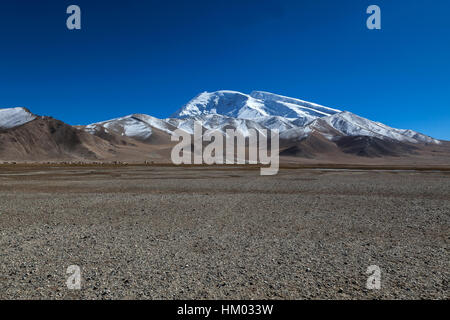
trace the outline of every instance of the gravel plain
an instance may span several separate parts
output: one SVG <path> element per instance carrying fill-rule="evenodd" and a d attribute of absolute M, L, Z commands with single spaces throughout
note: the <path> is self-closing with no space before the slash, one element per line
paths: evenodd
<path fill-rule="evenodd" d="M 261 177 L 258 170 L 244 170 L 240 168 L 185 168 L 142 166 L 95 166 L 87 167 L 53 166 L 0 166 L 0 299 L 449 299 L 450 255 L 450 171 L 335 170 L 315 169 L 282 169 L 277 176 Z M 70 290 L 66 287 L 67 269 L 72 264 L 81 268 L 81 290 Z M 368 290 L 366 269 L 375 264 L 381 269 L 381 290 Z"/>

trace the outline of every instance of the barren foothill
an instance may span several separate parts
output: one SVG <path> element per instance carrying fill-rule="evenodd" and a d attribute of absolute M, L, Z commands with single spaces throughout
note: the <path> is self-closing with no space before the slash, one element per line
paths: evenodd
<path fill-rule="evenodd" d="M 261 177 L 257 168 L 219 167 L 117 166 L 0 165 L 0 299 L 327 299 L 449 299 L 450 170 L 417 170 L 406 168 L 396 170 L 357 168 L 282 168 L 277 176 Z M 71 265 L 81 266 L 82 290 L 68 290 L 66 268 Z M 371 264 L 381 267 L 381 290 L 366 290 L 367 269 Z"/>

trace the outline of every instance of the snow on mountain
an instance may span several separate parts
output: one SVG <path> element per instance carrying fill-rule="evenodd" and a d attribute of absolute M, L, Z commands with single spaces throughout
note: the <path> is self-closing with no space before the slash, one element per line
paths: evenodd
<path fill-rule="evenodd" d="M 174 130 L 178 129 L 166 121 L 148 115 L 142 114 L 135 114 L 131 116 L 135 119 L 142 121 L 152 127 L 167 133 L 172 134 Z"/>
<path fill-rule="evenodd" d="M 227 91 L 223 90 L 214 92 L 204 92 L 199 95 L 190 101 L 182 108 L 173 115 L 174 118 L 181 118 L 190 117 L 208 114 L 218 114 L 234 118 L 254 120 L 258 122 L 258 118 L 264 120 L 268 117 L 278 116 L 290 120 L 297 120 L 302 119 L 303 124 L 310 122 L 317 118 L 334 114 L 341 111 L 340 110 L 329 108 L 313 103 L 260 91 L 254 91 L 249 95 L 234 91 Z"/>
<path fill-rule="evenodd" d="M 440 144 L 442 143 L 438 140 L 423 134 L 416 132 L 412 130 L 400 129 L 393 129 L 395 130 L 403 135 L 411 138 L 415 140 L 423 143 L 436 144 Z"/>
<path fill-rule="evenodd" d="M 176 118 L 171 118 L 163 120 L 155 118 L 151 116 L 143 114 L 135 114 L 102 122 L 87 125 L 84 130 L 92 134 L 100 130 L 104 129 L 105 131 L 140 140 L 147 140 L 153 133 L 152 129 L 157 129 L 172 135 L 175 129 L 180 129 L 190 134 L 194 134 L 194 122 L 200 122 L 204 128 L 217 130 L 225 135 L 227 129 L 235 129 L 245 136 L 249 136 L 249 129 L 253 129 L 260 131 L 268 128 L 253 121 L 245 119 L 239 119 L 216 114 L 209 114 L 192 117 L 188 117 L 180 119 Z"/>
<path fill-rule="evenodd" d="M 273 130 L 277 130 L 280 132 L 282 132 L 290 129 L 300 127 L 293 122 L 295 121 L 291 121 L 285 118 L 277 116 L 268 116 L 270 117 L 266 117 L 258 118 L 256 121 L 258 124 L 266 128 Z"/>
<path fill-rule="evenodd" d="M 223 90 L 211 93 L 207 92 L 202 93 L 190 101 L 182 108 L 171 117 L 174 118 L 182 118 L 198 116 L 210 114 L 218 114 L 235 118 L 253 118 L 270 115 L 264 111 L 264 105 L 260 101 L 240 92 Z"/>
<path fill-rule="evenodd" d="M 290 129 L 289 129 L 280 133 L 280 138 L 286 140 L 301 140 L 307 137 L 311 134 L 313 130 L 309 127 L 298 127 Z"/>
<path fill-rule="evenodd" d="M 292 139 L 301 140 L 315 131 L 331 141 L 344 136 L 364 136 L 410 143 L 426 143 L 439 144 L 440 141 L 414 131 L 397 129 L 358 116 L 350 112 L 327 107 L 314 103 L 261 91 L 255 91 L 248 95 L 235 91 L 223 90 L 214 92 L 203 92 L 187 103 L 170 118 L 166 119 L 159 119 L 143 114 L 136 114 L 87 126 L 85 130 L 92 133 L 101 128 L 130 137 L 144 140 L 152 135 L 152 129 L 156 129 L 172 134 L 174 130 L 178 128 L 192 134 L 194 129 L 194 122 L 200 121 L 204 128 L 218 130 L 225 134 L 226 129 L 233 128 L 241 132 L 244 136 L 248 136 L 249 129 L 260 131 L 265 129 L 278 130 L 282 139 Z"/>
<path fill-rule="evenodd" d="M 171 124 L 193 135 L 194 129 L 194 123 L 197 122 L 201 123 L 204 128 L 208 129 L 217 130 L 224 134 L 225 134 L 227 129 L 234 129 L 240 132 L 245 137 L 249 136 L 249 129 L 254 129 L 258 131 L 268 129 L 256 122 L 249 120 L 229 117 L 217 114 L 206 114 L 204 115 L 191 117 L 180 119 L 172 118 L 166 120 Z"/>
<path fill-rule="evenodd" d="M 350 112 L 344 111 L 321 119 L 338 131 L 348 136 L 369 136 L 384 139 L 386 138 L 402 142 L 417 143 L 422 142 L 439 144 L 440 142 L 437 140 L 411 130 L 406 130 L 394 129 L 379 122 L 375 122 L 358 116 Z"/>
<path fill-rule="evenodd" d="M 323 119 L 332 127 L 346 135 L 353 136 L 364 136 L 387 137 L 396 140 L 410 142 L 414 142 L 414 139 L 404 136 L 388 127 L 380 123 L 374 122 L 364 118 L 358 116 L 349 112 L 343 112 Z"/>
<path fill-rule="evenodd" d="M 156 129 L 171 135 L 177 127 L 164 120 L 159 119 L 145 114 L 134 114 L 123 117 L 109 120 L 102 122 L 91 124 L 84 127 L 84 130 L 92 134 L 94 134 L 100 130 L 104 130 L 108 133 L 113 133 L 143 141 L 144 141 L 151 137 L 155 130 Z"/>
<path fill-rule="evenodd" d="M 208 115 L 221 115 L 232 118 L 250 120 L 265 128 L 277 130 L 281 133 L 288 131 L 283 137 L 293 137 L 297 132 L 299 139 L 309 132 L 318 131 L 329 139 L 333 139 L 333 134 L 354 136 L 361 135 L 412 143 L 441 143 L 437 140 L 411 130 L 394 129 L 378 122 L 371 121 L 348 112 L 297 99 L 261 91 L 254 91 L 249 95 L 234 91 L 223 90 L 214 92 L 204 92 L 193 99 L 172 116 L 176 118 L 187 119 Z M 323 119 L 330 127 L 335 129 L 334 134 L 328 128 L 324 131 L 317 127 L 319 119 Z M 184 122 L 182 126 L 188 124 Z"/>
<path fill-rule="evenodd" d="M 91 124 L 85 127 L 84 130 L 92 134 L 93 134 L 99 130 L 104 129 L 108 133 L 113 133 L 132 138 L 139 140 L 145 140 L 152 135 L 152 129 L 150 125 L 141 120 L 134 117 L 135 116 L 130 115 L 130 116 L 123 117 L 110 120 L 98 123 Z"/>
<path fill-rule="evenodd" d="M 340 112 L 340 110 L 334 109 L 298 99 L 283 96 L 261 91 L 254 91 L 249 95 L 253 98 L 263 101 L 269 114 L 290 118 L 296 118 L 296 119 L 307 116 L 314 117 L 321 117 L 331 115 Z"/>
<path fill-rule="evenodd" d="M 16 127 L 24 124 L 36 119 L 36 115 L 33 114 L 24 108 L 18 107 L 15 108 L 0 109 L 0 129 L 8 129 Z"/>

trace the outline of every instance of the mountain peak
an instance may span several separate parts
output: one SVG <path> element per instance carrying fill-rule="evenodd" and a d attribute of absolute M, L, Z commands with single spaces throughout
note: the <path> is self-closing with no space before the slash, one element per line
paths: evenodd
<path fill-rule="evenodd" d="M 225 90 L 211 92 L 203 92 L 190 101 L 171 117 L 177 118 L 181 118 L 211 114 L 218 114 L 236 118 L 253 120 L 268 117 L 282 117 L 294 120 L 296 119 L 303 124 L 307 124 L 317 118 L 334 114 L 341 111 L 339 110 L 297 99 L 262 91 L 254 91 L 249 95 L 237 91 Z"/>

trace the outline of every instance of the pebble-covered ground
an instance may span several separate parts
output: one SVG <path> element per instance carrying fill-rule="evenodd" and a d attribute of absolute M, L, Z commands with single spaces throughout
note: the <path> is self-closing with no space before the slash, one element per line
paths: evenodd
<path fill-rule="evenodd" d="M 35 167 L 26 169 L 0 168 L 0 299 L 295 299 L 449 299 L 450 257 L 450 172 L 303 170 L 297 169 L 281 170 L 277 176 L 261 177 L 258 170 L 153 167 L 60 167 Z M 372 265 L 380 266 L 381 274 L 381 289 L 372 291 L 366 288 L 367 268 Z M 81 290 L 69 290 L 66 285 L 69 265 L 78 265 L 81 270 Z"/>

